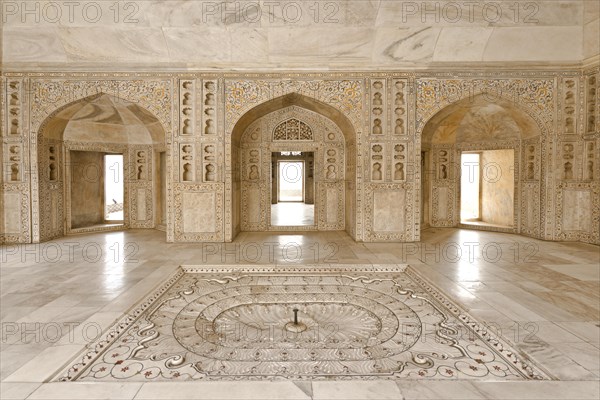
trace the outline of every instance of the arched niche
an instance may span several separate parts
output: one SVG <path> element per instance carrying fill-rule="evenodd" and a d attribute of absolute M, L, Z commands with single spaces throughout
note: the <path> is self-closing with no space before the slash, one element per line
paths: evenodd
<path fill-rule="evenodd" d="M 422 131 L 422 154 L 423 159 L 421 227 L 461 227 L 539 235 L 539 226 L 542 129 L 528 109 L 510 100 L 497 97 L 492 99 L 482 94 L 452 103 L 436 113 L 425 125 Z M 477 168 L 479 194 L 477 217 L 470 220 L 461 215 L 461 201 L 468 201 L 461 194 L 467 185 L 464 174 L 470 162 L 461 165 L 461 156 L 471 153 L 479 160 L 471 168 Z"/>
<path fill-rule="evenodd" d="M 131 227 L 140 228 L 154 228 L 164 223 L 166 216 L 166 192 L 162 189 L 166 185 L 165 156 L 165 132 L 161 123 L 152 113 L 136 104 L 108 94 L 100 93 L 68 104 L 53 112 L 42 124 L 38 134 L 38 169 L 40 196 L 40 242 L 71 233 L 111 230 Z M 117 156 L 118 161 L 111 173 L 115 181 L 122 185 L 123 202 L 110 205 L 105 199 L 110 197 L 105 180 L 106 160 L 108 156 Z M 115 221 L 107 221 L 107 212 L 122 212 L 122 219 Z"/>
<path fill-rule="evenodd" d="M 348 118 L 335 108 L 322 102 L 297 93 L 292 93 L 263 103 L 246 112 L 235 124 L 227 148 L 227 162 L 232 164 L 232 172 L 226 179 L 226 194 L 230 195 L 231 219 L 226 222 L 226 239 L 231 240 L 243 229 L 262 230 L 271 230 L 266 208 L 270 203 L 267 197 L 262 196 L 256 205 L 248 203 L 247 197 L 270 191 L 271 186 L 270 160 L 270 152 L 282 150 L 314 151 L 315 163 L 315 184 L 316 210 L 315 215 L 317 222 L 314 229 L 323 230 L 339 230 L 344 229 L 354 238 L 356 233 L 355 205 L 356 201 L 356 135 L 352 125 Z M 291 119 L 296 119 L 310 126 L 314 134 L 313 140 L 273 140 L 273 130 L 282 123 Z M 251 148 L 259 149 L 260 179 L 250 179 L 248 168 Z M 250 224 L 242 223 L 248 212 L 248 206 L 260 208 L 253 220 L 257 220 Z M 255 129 L 260 130 L 260 140 L 253 143 L 252 135 Z M 328 165 L 335 165 L 334 169 L 329 166 L 329 179 L 326 177 Z M 297 230 L 293 226 L 290 230 Z"/>

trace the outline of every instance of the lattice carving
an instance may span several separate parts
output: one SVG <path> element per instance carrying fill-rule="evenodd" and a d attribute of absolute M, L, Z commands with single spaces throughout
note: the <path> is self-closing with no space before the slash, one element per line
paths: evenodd
<path fill-rule="evenodd" d="M 314 140 L 313 134 L 312 130 L 309 125 L 295 118 L 292 118 L 279 124 L 273 131 L 273 140 L 279 141 L 280 140 Z"/>

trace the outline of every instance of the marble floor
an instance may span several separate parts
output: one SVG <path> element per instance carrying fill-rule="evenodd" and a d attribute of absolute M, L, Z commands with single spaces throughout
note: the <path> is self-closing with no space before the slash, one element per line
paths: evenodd
<path fill-rule="evenodd" d="M 595 399 L 599 397 L 600 361 L 600 255 L 598 247 L 579 243 L 553 243 L 508 234 L 455 229 L 429 229 L 423 232 L 423 242 L 415 244 L 376 244 L 356 243 L 344 232 L 306 232 L 302 234 L 241 233 L 232 244 L 166 244 L 163 231 L 139 230 L 72 236 L 39 245 L 3 246 L 0 255 L 0 316 L 2 323 L 0 362 L 0 399 L 22 398 L 40 399 L 95 398 L 151 399 L 164 398 L 251 399 L 367 399 L 434 398 L 474 399 L 483 398 L 542 399 Z M 226 382 L 51 382 L 80 355 L 95 350 L 89 346 L 146 296 L 159 288 L 182 265 L 253 264 L 275 264 L 283 268 L 293 268 L 299 264 L 408 264 L 423 277 L 433 283 L 469 313 L 502 337 L 514 348 L 540 365 L 555 380 L 506 382 L 500 381 L 378 380 L 363 381 L 277 380 Z"/>

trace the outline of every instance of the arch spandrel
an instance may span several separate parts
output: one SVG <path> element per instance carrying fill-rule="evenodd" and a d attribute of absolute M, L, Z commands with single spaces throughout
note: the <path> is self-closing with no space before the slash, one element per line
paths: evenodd
<path fill-rule="evenodd" d="M 226 132 L 232 132 L 232 140 L 236 140 L 236 132 L 240 126 L 246 127 L 259 116 L 252 116 L 258 113 L 264 115 L 276 110 L 295 104 L 317 112 L 333 120 L 344 132 L 348 130 L 356 133 L 356 138 L 346 137 L 346 143 L 352 143 L 361 136 L 363 125 L 362 113 L 363 107 L 363 84 L 361 80 L 277 81 L 266 81 L 262 80 L 250 81 L 226 80 L 225 94 L 226 114 Z"/>
<path fill-rule="evenodd" d="M 417 136 L 421 137 L 430 121 L 456 111 L 448 107 L 484 99 L 488 102 L 495 103 L 507 104 L 525 114 L 535 122 L 542 135 L 546 136 L 554 131 L 554 105 L 555 89 L 553 80 L 547 79 L 526 80 L 522 79 L 483 80 L 458 80 L 425 79 L 416 81 L 416 118 Z"/>
<path fill-rule="evenodd" d="M 87 97 L 68 104 L 57 110 L 42 124 L 39 134 L 48 139 L 75 142 L 86 142 L 134 144 L 147 145 L 165 145 L 165 132 L 159 120 L 149 111 L 138 105 L 108 94 L 100 94 Z"/>
<path fill-rule="evenodd" d="M 43 129 L 45 124 L 56 114 L 83 99 L 103 94 L 109 95 L 137 105 L 155 116 L 166 133 L 172 131 L 172 123 L 171 112 L 172 84 L 170 80 L 97 81 L 87 80 L 82 81 L 66 80 L 31 80 L 31 120 L 30 124 L 32 132 L 38 132 Z"/>
<path fill-rule="evenodd" d="M 543 135 L 543 130 L 538 121 L 527 111 L 504 99 L 499 99 L 495 102 L 491 102 L 485 95 L 480 95 L 464 99 L 448 105 L 440 110 L 429 119 L 421 131 L 422 143 L 426 144 L 434 142 L 442 144 L 465 143 L 481 140 L 486 141 L 497 141 L 524 140 Z"/>

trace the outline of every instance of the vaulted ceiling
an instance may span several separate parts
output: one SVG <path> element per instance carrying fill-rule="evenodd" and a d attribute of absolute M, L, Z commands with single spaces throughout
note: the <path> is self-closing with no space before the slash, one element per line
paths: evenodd
<path fill-rule="evenodd" d="M 595 0 L 533 0 L 488 1 L 323 0 L 221 1 L 197 0 L 142 0 L 123 2 L 98 0 L 79 3 L 38 1 L 8 2 L 3 3 L 2 55 L 4 68 L 24 66 L 65 68 L 83 66 L 118 68 L 125 67 L 214 69 L 277 69 L 380 68 L 423 67 L 485 63 L 507 65 L 512 63 L 575 64 L 599 55 L 599 2 Z"/>

